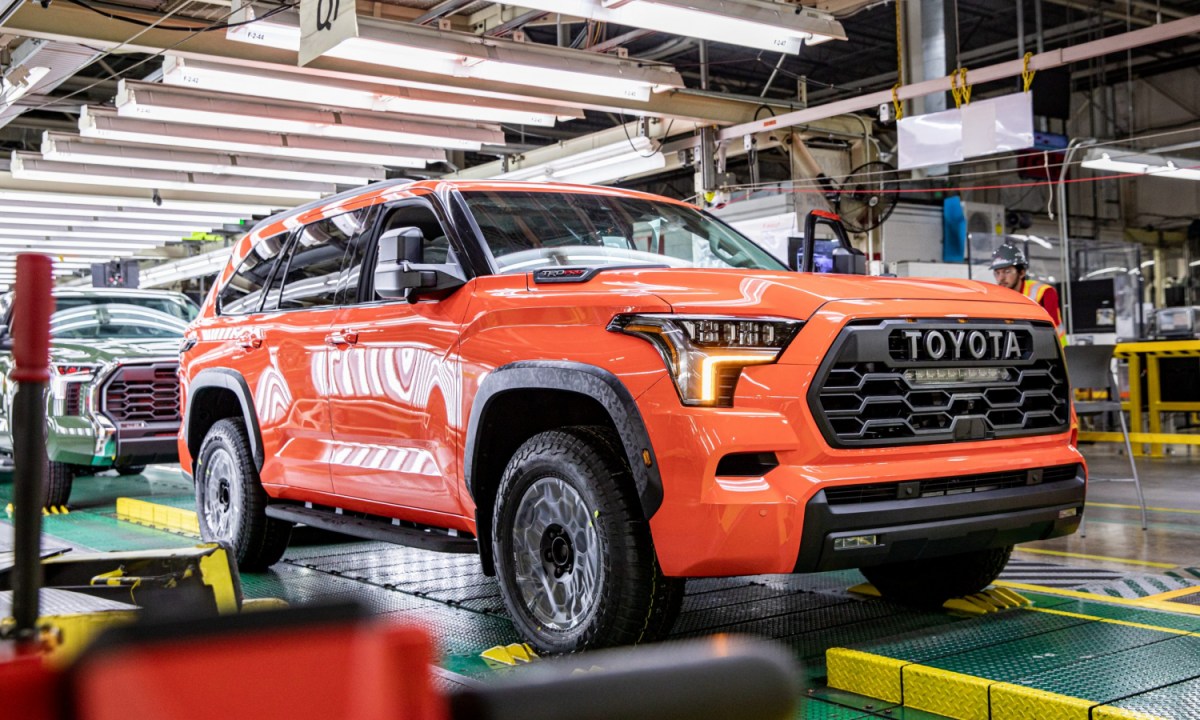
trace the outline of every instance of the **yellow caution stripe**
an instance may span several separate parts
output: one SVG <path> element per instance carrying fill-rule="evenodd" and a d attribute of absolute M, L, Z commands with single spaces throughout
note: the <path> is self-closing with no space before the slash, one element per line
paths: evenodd
<path fill-rule="evenodd" d="M 1011 609 L 1030 606 L 1032 602 L 1012 589 L 1001 587 L 991 587 L 973 595 L 947 600 L 943 605 L 943 609 L 975 615 L 981 615 Z M 862 583 L 848 588 L 848 592 L 868 597 L 882 597 L 881 592 L 870 583 Z"/>
<path fill-rule="evenodd" d="M 847 648 L 830 648 L 826 653 L 828 683 L 830 687 L 895 703 L 901 703 L 903 699 L 902 678 L 902 670 L 908 662 Z"/>
<path fill-rule="evenodd" d="M 116 517 L 121 520 L 194 537 L 200 537 L 198 517 L 195 511 L 145 501 L 133 498 L 122 497 L 116 500 Z"/>
<path fill-rule="evenodd" d="M 993 685 L 992 681 L 964 674 L 926 666 L 911 664 L 903 669 L 903 704 L 916 709 L 962 720 L 989 720 L 989 687 Z M 1041 717 L 1033 715 L 1028 717 Z"/>
<path fill-rule="evenodd" d="M 60 505 L 56 506 L 46 506 L 42 508 L 42 515 L 44 516 L 69 514 L 70 511 L 66 505 Z M 12 516 L 15 508 L 11 502 L 5 506 L 5 511 L 7 515 Z"/>

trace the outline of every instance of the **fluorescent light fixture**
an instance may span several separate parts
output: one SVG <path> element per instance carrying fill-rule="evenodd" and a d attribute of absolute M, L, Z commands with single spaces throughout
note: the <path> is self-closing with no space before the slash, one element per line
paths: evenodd
<path fill-rule="evenodd" d="M 119 225 L 107 224 L 114 222 L 129 223 L 129 229 L 158 227 L 162 226 L 198 228 L 214 228 L 227 224 L 244 224 L 250 216 L 193 214 L 143 210 L 126 210 L 96 206 L 74 207 L 36 202 L 17 202 L 0 200 L 0 214 L 6 221 L 15 216 L 30 218 L 30 224 L 47 224 L 34 222 L 32 218 L 42 218 L 56 225 L 68 222 L 78 225 L 101 222 L 103 227 L 128 227 L 124 224 Z"/>
<path fill-rule="evenodd" d="M 8 207 L 0 204 L 0 221 L 9 226 L 15 225 L 30 226 L 30 232 L 37 232 L 40 226 L 60 226 L 65 222 L 75 228 L 93 228 L 115 230 L 144 230 L 189 233 L 195 231 L 209 231 L 223 224 L 210 222 L 196 223 L 180 223 L 158 222 L 150 220 L 121 220 L 110 218 L 86 218 L 55 216 L 44 214 L 21 213 L 18 206 Z"/>
<path fill-rule="evenodd" d="M 845 30 L 832 16 L 793 4 L 759 0 L 623 0 L 521 0 L 520 6 L 596 21 L 647 29 L 782 53 L 798 54 L 803 44 L 811 45 L 834 39 L 846 40 Z"/>
<path fill-rule="evenodd" d="M 583 117 L 582 111 L 574 108 L 517 102 L 485 97 L 373 83 L 367 83 L 288 72 L 241 67 L 213 62 L 190 60 L 169 56 L 164 59 L 163 84 L 291 101 L 302 99 L 316 106 L 330 106 L 438 117 L 553 127 L 558 117 L 577 119 Z"/>
<path fill-rule="evenodd" d="M 84 248 L 60 246 L 48 246 L 42 243 L 17 243 L 0 240 L 0 252 L 5 253 L 33 252 L 56 256 L 105 257 L 123 257 L 135 254 L 139 250 L 115 248 L 110 249 L 98 248 Z"/>
<path fill-rule="evenodd" d="M 223 269 L 231 253 L 231 249 L 223 249 L 180 260 L 161 264 L 154 267 L 141 270 L 139 274 L 139 287 L 154 287 L 166 285 L 184 280 L 216 274 Z"/>
<path fill-rule="evenodd" d="M 521 168 L 495 176 L 499 180 L 552 181 L 586 184 L 609 182 L 631 175 L 662 169 L 666 163 L 665 156 L 655 148 L 652 139 L 642 136 L 633 138 L 547 162 Z"/>
<path fill-rule="evenodd" d="M 365 141 L 372 142 L 478 151 L 484 144 L 504 145 L 504 133 L 498 126 L 401 116 L 396 114 L 323 109 L 302 103 L 277 102 L 268 104 L 261 101 L 240 99 L 236 96 L 218 96 L 184 87 L 172 87 L 144 82 L 121 80 L 118 86 L 116 104 L 118 116 L 167 122 Z"/>
<path fill-rule="evenodd" d="M 93 141 L 59 133 L 44 132 L 41 150 L 42 157 L 49 161 L 120 167 L 133 167 L 180 172 L 267 178 L 308 182 L 360 185 L 386 178 L 386 172 L 382 166 L 335 164 L 288 160 L 279 158 L 151 147 L 140 145 L 116 145 Z"/>
<path fill-rule="evenodd" d="M 27 67 L 23 65 L 14 68 L 0 80 L 0 110 L 10 106 L 26 94 L 40 82 L 50 71 L 50 67 L 40 66 Z"/>
<path fill-rule="evenodd" d="M 121 230 L 80 230 L 69 226 L 32 228 L 27 226 L 0 224 L 0 237 L 15 237 L 31 239 L 66 239 L 105 240 L 117 242 L 136 242 L 151 246 L 167 242 L 181 242 L 188 233 L 182 232 L 175 233 L 165 232 Z"/>
<path fill-rule="evenodd" d="M 22 246 L 37 243 L 39 248 L 44 245 L 60 248 L 85 250 L 94 249 L 140 250 L 157 248 L 161 243 L 127 242 L 116 240 L 82 239 L 65 238 L 53 235 L 40 236 L 36 235 L 28 236 L 0 236 L 0 247 Z"/>
<path fill-rule="evenodd" d="M 255 215 L 271 215 L 285 206 L 279 206 L 245 203 L 164 199 L 156 201 L 148 194 L 139 197 L 97 194 L 61 193 L 0 188 L 0 203 L 32 204 L 41 207 L 48 205 L 86 206 L 88 212 L 105 212 L 135 210 L 152 215 L 190 213 L 212 214 L 245 218 Z M 64 213 L 73 209 L 67 206 Z"/>
<path fill-rule="evenodd" d="M 334 184 L 307 183 L 261 178 L 231 177 L 200 173 L 185 173 L 137 168 L 98 166 L 49 161 L 35 154 L 14 151 L 11 166 L 13 179 L 81 184 L 114 185 L 125 187 L 138 187 L 157 190 L 173 190 L 305 200 L 317 199 L 336 192 L 337 188 Z"/>
<path fill-rule="evenodd" d="M 533 43 L 522 43 L 507 39 L 444 31 L 407 23 L 383 22 L 364 18 L 359 24 L 357 37 L 346 38 L 323 55 L 374 65 L 407 67 L 431 74 L 480 79 L 500 83 L 538 87 L 645 102 L 653 91 L 684 87 L 682 77 L 670 66 Z M 293 51 L 300 48 L 301 33 L 298 21 L 294 16 L 279 16 L 230 29 L 227 34 L 228 39 Z"/>
<path fill-rule="evenodd" d="M 1193 180 L 1200 180 L 1200 161 L 1182 158 L 1173 158 L 1160 155 L 1140 153 L 1134 150 L 1109 147 L 1089 148 L 1081 165 L 1085 168 L 1112 172 L 1138 174 Z"/>
<path fill-rule="evenodd" d="M 1101 275 L 1128 272 L 1128 268 L 1121 266 L 1112 266 L 1103 268 L 1090 272 L 1085 275 L 1085 278 L 1091 278 L 1101 276 Z"/>
<path fill-rule="evenodd" d="M 424 168 L 427 162 L 445 160 L 445 152 L 439 149 L 307 136 L 297 136 L 259 131 L 190 126 L 118 116 L 115 111 L 83 106 L 79 121 L 80 134 L 87 138 L 198 149 L 347 163 L 409 168 Z"/>

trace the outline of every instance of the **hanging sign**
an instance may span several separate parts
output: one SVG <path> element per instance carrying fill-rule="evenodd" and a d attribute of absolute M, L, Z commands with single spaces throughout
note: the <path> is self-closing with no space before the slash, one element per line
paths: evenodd
<path fill-rule="evenodd" d="M 1032 93 L 1016 93 L 995 98 L 974 101 L 956 109 L 903 118 L 897 123 L 898 137 L 898 165 L 900 169 L 906 169 L 959 162 L 965 159 L 1028 148 L 1034 145 Z"/>
<path fill-rule="evenodd" d="M 299 51 L 298 65 L 303 66 L 332 49 L 346 39 L 358 36 L 356 5 L 355 0 L 300 0 L 301 41 Z"/>

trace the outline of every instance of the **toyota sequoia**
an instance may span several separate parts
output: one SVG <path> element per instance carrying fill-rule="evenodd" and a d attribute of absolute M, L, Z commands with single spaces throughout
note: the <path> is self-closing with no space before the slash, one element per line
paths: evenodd
<path fill-rule="evenodd" d="M 603 187 L 485 181 L 388 181 L 297 208 L 262 221 L 238 243 L 181 347 L 183 419 L 178 448 L 183 467 L 193 475 L 203 538 L 230 544 L 244 569 L 262 569 L 280 560 L 296 523 L 427 548 L 478 554 L 521 634 L 539 651 L 558 652 L 662 638 L 679 612 L 685 578 L 859 569 L 886 597 L 929 604 L 982 589 L 999 575 L 1014 545 L 1075 532 L 1084 504 L 1086 468 L 1075 446 L 1070 390 L 1055 329 L 1040 306 L 1005 288 L 973 282 L 795 272 L 733 229 L 685 202 Z"/>

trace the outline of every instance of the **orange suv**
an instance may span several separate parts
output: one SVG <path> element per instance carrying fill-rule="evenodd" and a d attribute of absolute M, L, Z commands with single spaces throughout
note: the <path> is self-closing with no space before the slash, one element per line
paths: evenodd
<path fill-rule="evenodd" d="M 179 447 L 183 467 L 193 473 L 203 537 L 231 544 L 243 569 L 261 569 L 281 559 L 295 522 L 420 547 L 479 554 L 484 571 L 495 576 L 517 629 L 539 650 L 555 652 L 654 639 L 666 633 L 678 611 L 684 578 L 859 568 L 886 596 L 923 603 L 977 591 L 997 577 L 1014 544 L 1070 534 L 1081 520 L 1087 472 L 1074 443 L 1068 381 L 1054 328 L 1040 306 L 1005 288 L 965 281 L 902 279 L 794 272 L 737 232 L 688 204 L 656 196 L 599 187 L 491 182 L 392 181 L 363 188 L 265 219 L 241 240 L 185 339 L 181 356 L 184 408 Z"/>

